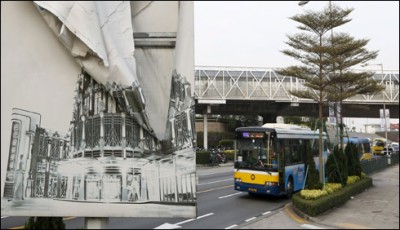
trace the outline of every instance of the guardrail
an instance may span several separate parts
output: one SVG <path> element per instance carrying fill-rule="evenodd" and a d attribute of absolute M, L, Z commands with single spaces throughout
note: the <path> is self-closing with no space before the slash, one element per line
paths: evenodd
<path fill-rule="evenodd" d="M 367 174 L 369 174 L 378 170 L 382 170 L 382 169 L 392 165 L 400 163 L 399 162 L 399 153 L 392 153 L 391 155 L 387 155 L 379 157 L 375 157 L 370 160 L 365 160 L 361 161 L 361 165 L 362 171 L 366 173 Z"/>

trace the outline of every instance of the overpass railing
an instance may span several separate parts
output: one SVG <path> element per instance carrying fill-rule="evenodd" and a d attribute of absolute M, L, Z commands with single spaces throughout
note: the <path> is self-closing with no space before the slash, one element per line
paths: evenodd
<path fill-rule="evenodd" d="M 215 67 L 195 67 L 195 99 L 222 100 L 268 100 L 286 102 L 313 102 L 309 99 L 298 98 L 293 96 L 288 92 L 291 90 L 302 90 L 307 88 L 304 85 L 304 80 L 289 76 L 284 76 L 277 73 L 272 69 L 253 68 Z M 372 78 L 380 84 L 386 87 L 383 93 L 368 95 L 357 95 L 346 100 L 345 103 L 375 104 L 380 103 L 395 104 L 399 104 L 399 70 L 395 71 L 384 71 L 384 73 L 375 73 Z"/>

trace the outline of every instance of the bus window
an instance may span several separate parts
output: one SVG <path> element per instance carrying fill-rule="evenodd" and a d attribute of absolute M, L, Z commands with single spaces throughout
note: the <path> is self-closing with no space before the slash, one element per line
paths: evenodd
<path fill-rule="evenodd" d="M 237 158 L 238 162 L 237 166 L 241 168 L 250 168 L 256 166 L 262 166 L 263 168 L 263 161 L 267 159 L 265 148 L 264 141 L 263 139 L 243 139 L 239 141 L 238 142 L 238 149 L 239 149 Z"/>

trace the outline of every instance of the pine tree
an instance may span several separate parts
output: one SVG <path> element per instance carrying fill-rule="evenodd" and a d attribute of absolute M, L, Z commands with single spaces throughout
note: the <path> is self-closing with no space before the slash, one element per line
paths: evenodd
<path fill-rule="evenodd" d="M 327 89 L 328 95 L 328 101 L 333 101 L 338 103 L 339 108 L 343 111 L 343 100 L 354 96 L 358 94 L 368 94 L 372 95 L 378 93 L 384 89 L 383 85 L 379 85 L 376 81 L 372 79 L 374 73 L 368 72 L 355 72 L 349 69 L 357 64 L 364 63 L 377 57 L 379 51 L 369 51 L 364 48 L 369 43 L 369 39 L 360 39 L 358 40 L 345 33 L 338 33 L 331 37 L 331 41 L 333 48 L 330 54 L 332 63 L 331 64 L 330 78 L 332 83 Z M 340 129 L 339 135 L 340 135 L 339 141 L 342 148 L 343 148 L 343 112 L 340 112 L 338 122 Z"/>
<path fill-rule="evenodd" d="M 286 49 L 282 51 L 284 54 L 294 58 L 303 64 L 296 66 L 292 66 L 275 71 L 280 74 L 295 77 L 304 81 L 304 88 L 289 91 L 295 97 L 310 99 L 318 103 L 319 112 L 318 117 L 319 138 L 320 174 L 320 182 L 323 178 L 322 171 L 322 135 L 323 107 L 329 101 L 337 102 L 341 105 L 344 99 L 360 94 L 373 94 L 381 91 L 383 88 L 370 78 L 374 74 L 366 72 L 351 72 L 349 68 L 376 58 L 378 51 L 369 52 L 365 48 L 369 40 L 365 39 L 357 40 L 350 36 L 344 33 L 337 33 L 334 37 L 332 32 L 329 36 L 327 32 L 347 23 L 352 20 L 347 18 L 354 9 L 343 9 L 335 5 L 333 5 L 321 11 L 306 11 L 306 13 L 294 16 L 289 18 L 300 23 L 298 27 L 302 32 L 294 35 L 288 35 L 288 40 L 286 43 L 293 49 Z M 342 148 L 343 125 L 342 125 L 342 112 L 340 116 L 340 141 Z"/>
<path fill-rule="evenodd" d="M 322 169 L 323 165 L 322 152 L 322 135 L 323 107 L 327 100 L 327 95 L 326 88 L 332 84 L 327 76 L 331 70 L 329 67 L 332 62 L 329 54 L 333 54 L 331 41 L 326 36 L 327 32 L 350 21 L 347 17 L 352 11 L 352 9 L 345 9 L 335 8 L 332 12 L 332 8 L 326 8 L 322 11 L 308 11 L 304 14 L 297 15 L 289 18 L 303 25 L 296 27 L 304 32 L 293 35 L 288 35 L 289 41 L 285 43 L 294 49 L 290 50 L 288 49 L 282 51 L 284 54 L 294 58 L 302 63 L 302 66 L 292 66 L 276 71 L 280 74 L 295 77 L 304 81 L 305 89 L 293 90 L 289 92 L 296 97 L 311 99 L 318 103 L 319 113 L 318 117 L 319 121 L 319 149 L 320 181 L 323 181 Z"/>

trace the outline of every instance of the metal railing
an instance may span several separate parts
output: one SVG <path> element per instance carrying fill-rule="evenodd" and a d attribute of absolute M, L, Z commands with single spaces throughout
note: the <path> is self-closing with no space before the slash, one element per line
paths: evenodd
<path fill-rule="evenodd" d="M 253 68 L 215 67 L 195 67 L 195 99 L 222 100 L 269 100 L 287 102 L 310 102 L 310 99 L 303 99 L 292 96 L 289 92 L 291 90 L 301 90 L 305 89 L 304 80 L 289 76 L 278 75 L 273 69 Z M 375 104 L 383 102 L 397 104 L 399 103 L 399 71 L 387 71 L 383 74 L 374 74 L 372 78 L 380 84 L 386 86 L 386 88 L 383 93 L 368 95 L 357 95 L 346 100 L 347 103 L 355 103 L 360 104 L 371 103 Z"/>

